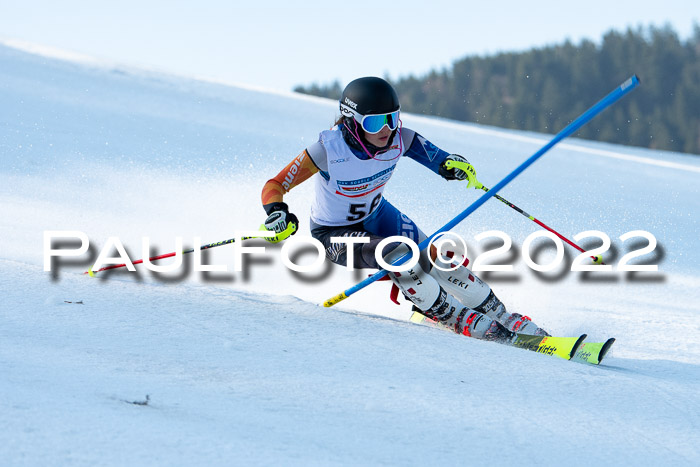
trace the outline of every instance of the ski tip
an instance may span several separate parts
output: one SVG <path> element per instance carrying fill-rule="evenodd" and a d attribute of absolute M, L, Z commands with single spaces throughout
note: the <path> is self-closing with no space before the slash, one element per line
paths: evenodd
<path fill-rule="evenodd" d="M 598 359 L 598 363 L 596 364 L 600 364 L 608 352 L 612 345 L 615 341 L 617 339 L 613 338 L 609 338 L 603 345 L 599 353 Z"/>
<path fill-rule="evenodd" d="M 587 338 L 587 334 L 582 334 L 577 340 L 573 346 L 570 352 L 569 356 L 569 360 L 573 358 L 576 353 L 578 349 L 586 338 Z"/>

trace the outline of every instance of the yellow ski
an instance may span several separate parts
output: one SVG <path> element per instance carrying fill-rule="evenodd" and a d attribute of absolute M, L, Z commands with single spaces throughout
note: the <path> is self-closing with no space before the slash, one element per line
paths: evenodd
<path fill-rule="evenodd" d="M 583 334 L 577 337 L 536 336 L 516 333 L 508 345 L 529 350 L 548 355 L 553 355 L 568 360 L 572 358 L 577 352 L 587 335 Z M 451 330 L 449 327 L 442 324 L 438 321 L 427 317 L 419 312 L 413 312 L 410 321 L 417 324 L 422 324 L 446 330 Z M 591 354 L 593 354 L 593 347 L 591 347 Z M 584 360 L 590 363 L 594 363 L 592 361 Z"/>

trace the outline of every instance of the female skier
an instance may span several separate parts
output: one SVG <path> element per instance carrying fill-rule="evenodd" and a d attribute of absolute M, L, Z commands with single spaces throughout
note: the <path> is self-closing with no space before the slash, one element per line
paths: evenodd
<path fill-rule="evenodd" d="M 397 94 L 389 83 L 378 77 L 363 77 L 350 82 L 344 90 L 340 100 L 340 117 L 333 128 L 320 133 L 319 140 L 304 150 L 277 175 L 265 184 L 262 191 L 262 204 L 268 216 L 264 225 L 268 229 L 284 236 L 295 232 L 298 220 L 283 200 L 284 194 L 316 174 L 315 195 L 311 210 L 311 234 L 325 246 L 327 258 L 338 264 L 347 265 L 347 243 L 331 243 L 331 237 L 368 237 L 369 243 L 353 244 L 353 267 L 381 269 L 374 257 L 376 245 L 386 237 L 400 235 L 419 243 L 427 237 L 415 223 L 386 200 L 382 193 L 400 159 L 409 157 L 448 180 L 466 180 L 465 171 L 445 168 L 445 161 L 452 160 L 468 163 L 463 157 L 443 151 L 414 131 L 403 127 L 399 118 L 400 106 Z M 404 272 L 388 274 L 392 281 L 422 313 L 450 327 L 457 333 L 488 340 L 509 340 L 515 332 L 539 335 L 548 335 L 527 317 L 516 313 L 510 314 L 488 285 L 463 266 L 448 272 L 432 267 L 426 255 L 422 254 L 418 265 Z M 408 250 L 402 245 L 385 255 L 385 261 L 395 260 Z"/>

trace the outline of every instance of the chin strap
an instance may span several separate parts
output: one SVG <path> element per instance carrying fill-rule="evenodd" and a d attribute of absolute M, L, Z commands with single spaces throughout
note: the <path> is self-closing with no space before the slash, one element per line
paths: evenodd
<path fill-rule="evenodd" d="M 350 127 L 344 120 L 343 125 L 347 130 L 350 135 L 352 135 L 362 148 L 369 158 L 376 160 L 386 161 L 390 161 L 400 157 L 403 152 L 403 148 L 401 135 L 402 123 L 399 118 L 399 126 L 396 132 L 399 138 L 399 150 L 398 155 L 390 159 L 377 159 L 377 154 L 379 154 L 379 150 L 373 156 L 362 141 L 358 133 L 357 128 L 357 123 L 355 122 L 355 128 L 353 131 Z M 382 152 L 383 153 L 389 150 Z"/>

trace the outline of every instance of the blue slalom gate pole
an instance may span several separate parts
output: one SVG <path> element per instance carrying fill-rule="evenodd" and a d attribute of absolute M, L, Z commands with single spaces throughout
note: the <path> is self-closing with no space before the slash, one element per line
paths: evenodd
<path fill-rule="evenodd" d="M 640 82 L 637 76 L 633 75 L 568 125 L 556 135 L 544 146 L 463 211 L 449 222 L 418 245 L 420 251 L 426 248 L 435 237 L 450 230 L 472 213 L 519 175 L 561 140 L 572 134 L 608 107 L 613 104 L 636 87 Z M 324 302 L 324 307 L 330 307 L 334 305 L 388 274 L 388 270 L 380 270 L 361 282 Z M 405 254 L 392 263 L 392 267 L 405 263 L 411 255 L 411 252 Z"/>

